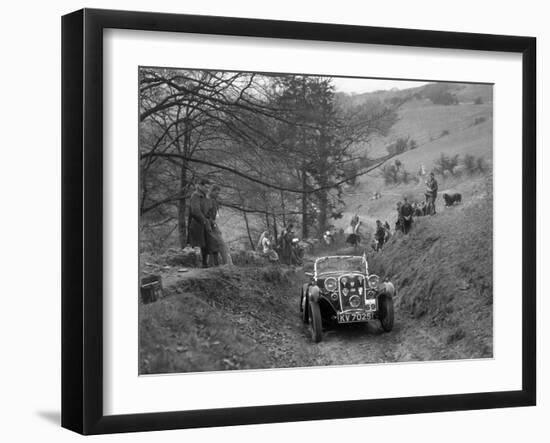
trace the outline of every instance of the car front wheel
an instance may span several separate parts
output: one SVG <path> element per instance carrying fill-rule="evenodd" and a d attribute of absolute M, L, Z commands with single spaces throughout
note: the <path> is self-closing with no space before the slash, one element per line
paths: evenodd
<path fill-rule="evenodd" d="M 386 295 L 381 296 L 379 300 L 380 312 L 380 319 L 382 328 L 385 332 L 389 332 L 392 330 L 394 322 L 394 311 L 393 300 L 390 295 L 384 294 Z"/>
<path fill-rule="evenodd" d="M 302 293 L 301 297 L 300 304 L 301 317 L 304 324 L 308 324 L 308 314 L 307 301 L 307 297 Z"/>
<path fill-rule="evenodd" d="M 315 343 L 321 342 L 322 336 L 322 320 L 320 310 L 318 303 L 314 302 L 312 303 L 308 303 L 309 321 L 310 328 L 312 339 Z"/>

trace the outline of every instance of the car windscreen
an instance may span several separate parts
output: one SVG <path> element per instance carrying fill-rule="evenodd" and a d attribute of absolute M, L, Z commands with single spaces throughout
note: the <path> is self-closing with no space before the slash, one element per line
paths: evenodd
<path fill-rule="evenodd" d="M 365 260 L 361 257 L 329 257 L 324 259 L 320 259 L 317 263 L 317 273 L 321 274 L 329 272 L 359 272 L 363 273 L 366 271 Z"/>

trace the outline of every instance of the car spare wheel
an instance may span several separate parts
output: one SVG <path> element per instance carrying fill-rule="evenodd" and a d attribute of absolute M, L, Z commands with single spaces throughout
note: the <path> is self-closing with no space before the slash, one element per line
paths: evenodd
<path fill-rule="evenodd" d="M 386 332 L 392 331 L 394 320 L 394 309 L 392 296 L 387 295 L 382 295 L 379 299 L 380 319 L 382 328 Z"/>
<path fill-rule="evenodd" d="M 309 317 L 309 322 L 312 338 L 312 340 L 316 343 L 320 342 L 322 338 L 322 320 L 320 310 L 318 303 L 314 302 L 312 303 L 308 303 Z"/>

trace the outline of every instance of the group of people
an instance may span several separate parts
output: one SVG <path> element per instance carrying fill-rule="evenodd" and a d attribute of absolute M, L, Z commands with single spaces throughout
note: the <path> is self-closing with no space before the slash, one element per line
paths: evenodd
<path fill-rule="evenodd" d="M 199 247 L 201 251 L 202 266 L 225 264 L 232 264 L 232 260 L 216 221 L 219 208 L 218 197 L 220 190 L 219 185 L 213 185 L 206 179 L 201 179 L 191 197 L 188 224 L 188 244 L 193 247 Z M 290 222 L 276 239 L 268 231 L 264 231 L 259 238 L 256 249 L 270 262 L 291 265 L 300 265 L 302 261 L 302 255 L 294 230 L 294 225 Z M 433 171 L 426 182 L 425 201 L 410 203 L 407 197 L 397 203 L 397 220 L 395 224 L 395 230 L 407 234 L 411 231 L 413 220 L 413 216 L 434 215 L 438 188 Z M 373 246 L 374 250 L 380 250 L 389 239 L 391 234 L 389 222 L 377 220 L 374 236 Z M 353 246 L 357 247 L 361 241 L 359 230 L 361 222 L 357 213 L 352 218 L 348 227 L 346 242 Z M 327 246 L 333 243 L 331 230 L 323 233 L 323 240 Z"/>
<path fill-rule="evenodd" d="M 261 234 L 256 249 L 258 251 L 271 263 L 281 263 L 293 266 L 301 266 L 303 253 L 299 245 L 299 240 L 296 236 L 293 223 L 289 223 L 275 240 L 273 235 L 266 231 Z"/>
<path fill-rule="evenodd" d="M 437 197 L 438 185 L 433 172 L 431 172 L 426 182 L 425 201 L 410 203 L 407 197 L 404 197 L 402 201 L 397 202 L 396 206 L 397 214 L 397 219 L 395 225 L 395 231 L 405 234 L 409 233 L 413 224 L 413 217 L 435 214 L 435 202 Z M 390 224 L 386 221 L 376 220 L 376 226 L 371 246 L 373 250 L 378 251 L 387 243 L 391 235 Z M 353 246 L 357 246 L 360 242 L 359 227 L 361 223 L 357 214 L 352 217 L 348 231 L 348 236 L 346 241 Z"/>
<path fill-rule="evenodd" d="M 373 239 L 372 240 L 371 247 L 376 251 L 380 250 L 389 239 L 391 235 L 391 229 L 387 220 L 383 224 L 380 220 L 376 220 L 376 226 Z M 348 235 L 345 241 L 356 248 L 361 242 L 361 236 L 359 232 L 359 228 L 361 225 L 361 220 L 359 220 L 359 216 L 355 214 L 350 221 L 350 225 L 348 228 Z"/>
<path fill-rule="evenodd" d="M 219 210 L 218 197 L 221 188 L 217 185 L 213 185 L 206 179 L 202 179 L 197 183 L 196 188 L 191 196 L 190 201 L 187 242 L 192 247 L 199 247 L 201 252 L 202 267 L 208 268 L 209 264 L 216 266 L 223 264 L 232 264 L 232 260 L 228 250 L 223 239 L 222 234 L 216 222 Z"/>
<path fill-rule="evenodd" d="M 426 183 L 425 200 L 420 202 L 409 203 L 408 198 L 404 197 L 403 202 L 399 201 L 397 204 L 397 220 L 395 226 L 396 231 L 400 231 L 407 235 L 410 230 L 413 222 L 413 216 L 436 215 L 435 205 L 438 189 L 438 184 L 432 171 Z"/>
<path fill-rule="evenodd" d="M 187 242 L 192 248 L 200 247 L 202 267 L 215 266 L 222 264 L 232 264 L 232 259 L 228 249 L 223 239 L 222 234 L 216 221 L 219 209 L 218 196 L 221 188 L 217 185 L 212 185 L 208 179 L 202 179 L 196 185 L 195 191 L 191 194 L 189 213 L 187 237 Z M 290 265 L 301 265 L 303 255 L 294 231 L 294 224 L 288 223 L 276 240 L 267 230 L 261 234 L 255 249 L 271 263 L 282 263 Z"/>

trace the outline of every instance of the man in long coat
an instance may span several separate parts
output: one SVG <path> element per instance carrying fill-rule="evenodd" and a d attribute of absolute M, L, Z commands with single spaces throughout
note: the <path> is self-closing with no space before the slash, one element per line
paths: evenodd
<path fill-rule="evenodd" d="M 429 178 L 426 182 L 427 189 L 425 193 L 426 197 L 426 203 L 428 207 L 428 215 L 433 215 L 436 213 L 435 208 L 435 203 L 437 196 L 438 188 L 438 184 L 436 180 L 433 172 L 431 172 Z"/>
<path fill-rule="evenodd" d="M 376 246 L 376 250 L 381 250 L 385 242 L 386 238 L 387 231 L 380 220 L 376 220 L 376 227 L 375 234 L 374 236 L 377 242 Z"/>
<path fill-rule="evenodd" d="M 210 182 L 203 178 L 197 185 L 195 190 L 191 196 L 190 205 L 188 227 L 188 243 L 193 247 L 198 247 L 201 249 L 202 267 L 208 267 L 208 236 L 212 230 L 211 224 L 206 215 L 206 196 Z"/>
<path fill-rule="evenodd" d="M 402 219 L 402 230 L 404 234 L 408 234 L 412 226 L 413 220 L 413 207 L 408 201 L 407 197 L 404 197 L 404 201 L 400 208 L 400 212 Z"/>

